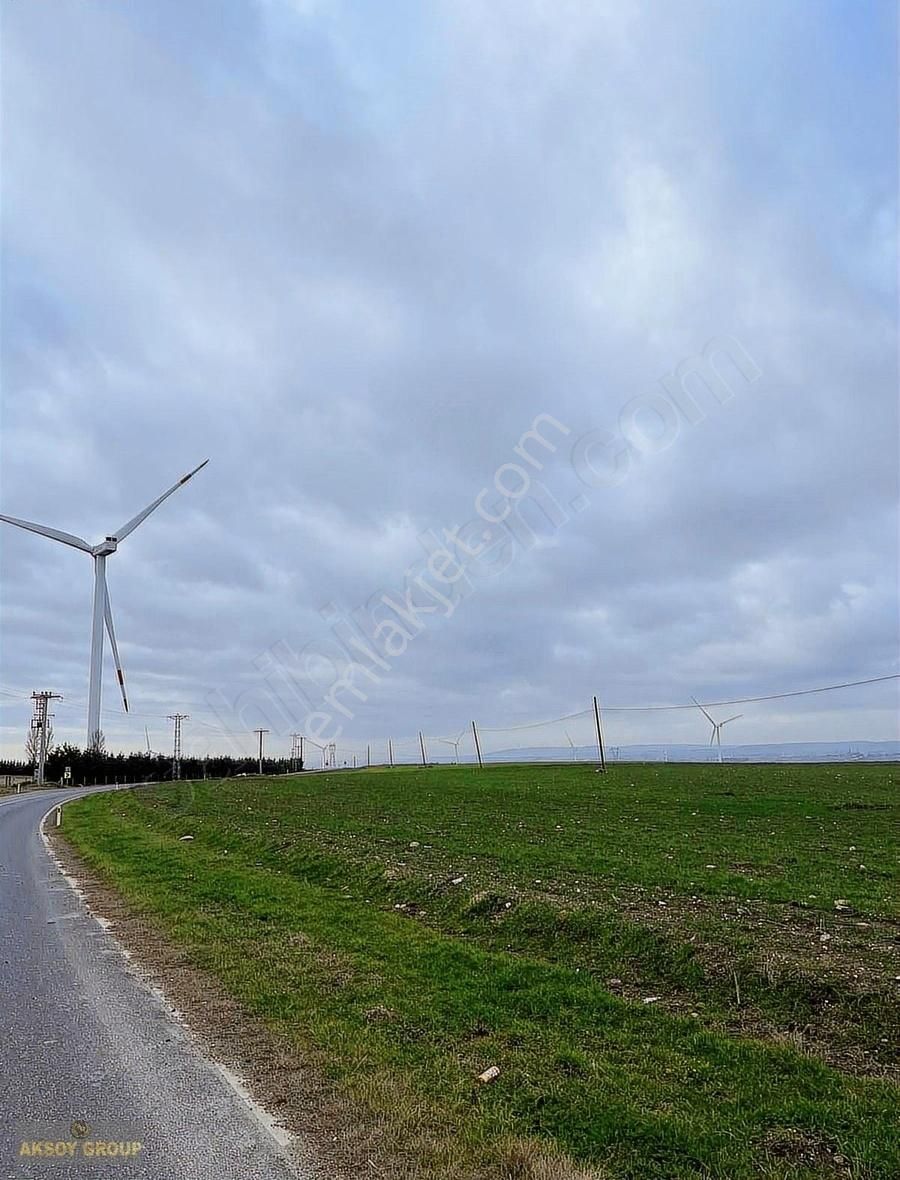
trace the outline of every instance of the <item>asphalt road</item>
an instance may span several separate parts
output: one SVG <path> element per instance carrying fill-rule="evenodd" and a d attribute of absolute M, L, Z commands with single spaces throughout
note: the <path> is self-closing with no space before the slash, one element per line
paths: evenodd
<path fill-rule="evenodd" d="M 0 798 L 0 1178 L 123 1177 L 151 1180 L 280 1180 L 298 1176 L 285 1148 L 200 1050 L 96 921 L 89 916 L 48 853 L 39 833 L 40 817 L 59 802 L 85 792 L 59 790 Z M 28 1153 L 39 1143 L 41 1155 L 23 1154 L 23 1142 Z"/>

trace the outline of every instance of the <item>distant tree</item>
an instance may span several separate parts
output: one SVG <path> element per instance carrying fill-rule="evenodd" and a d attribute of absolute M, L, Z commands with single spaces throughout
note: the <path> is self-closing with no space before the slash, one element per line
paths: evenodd
<path fill-rule="evenodd" d="M 71 743 L 64 743 L 55 749 L 48 759 L 47 770 L 47 778 L 51 780 L 61 780 L 66 767 L 70 767 L 73 775 L 73 781 L 79 783 L 83 781 L 82 774 L 83 763 L 85 756 L 79 747 Z"/>
<path fill-rule="evenodd" d="M 70 743 L 62 743 L 48 757 L 46 772 L 47 780 L 61 780 L 67 767 L 71 768 L 73 784 L 91 784 L 96 783 L 166 781 L 171 780 L 171 758 L 166 755 L 139 750 L 113 754 L 106 751 L 98 752 L 90 746 L 83 749 Z M 256 759 L 236 759 L 232 756 L 211 754 L 203 758 L 189 756 L 182 759 L 182 779 L 224 779 L 239 773 L 255 773 L 257 768 Z M 268 773 L 283 773 L 291 769 L 288 760 L 266 760 L 264 768 Z M 7 763 L 5 773 L 16 773 L 18 764 Z M 22 772 L 27 774 L 28 766 L 22 763 Z"/>
<path fill-rule="evenodd" d="M 39 759 L 40 745 L 40 730 L 36 728 L 30 728 L 25 744 L 26 760 L 30 765 L 36 765 Z M 52 723 L 48 721 L 47 726 L 46 753 L 49 756 L 53 748 L 53 730 Z"/>

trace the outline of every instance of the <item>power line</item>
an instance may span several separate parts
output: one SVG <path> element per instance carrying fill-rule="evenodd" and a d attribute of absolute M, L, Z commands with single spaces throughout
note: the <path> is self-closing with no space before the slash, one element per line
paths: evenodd
<path fill-rule="evenodd" d="M 900 673 L 794 690 L 738 698 L 726 698 L 701 702 L 706 706 L 713 707 L 774 701 L 826 693 L 892 681 L 900 680 Z M 590 709 L 570 713 L 559 717 L 505 726 L 493 727 L 479 726 L 481 731 L 487 733 L 502 733 L 536 729 L 560 723 L 590 717 Z M 617 705 L 603 704 L 603 713 L 652 713 L 690 710 L 696 708 L 694 702 L 680 704 L 638 705 Z M 231 735 L 232 731 L 197 718 L 196 723 L 213 732 L 227 736 Z M 9 687 L 0 689 L 0 695 L 25 701 L 30 699 L 30 694 L 18 692 Z M 163 718 L 172 719 L 172 715 L 141 713 L 131 712 L 128 717 L 158 720 Z M 59 704 L 60 709 L 79 709 L 79 703 Z M 118 712 L 103 710 L 104 714 L 122 718 Z"/>
<path fill-rule="evenodd" d="M 719 700 L 703 701 L 704 705 L 713 707 L 736 704 L 755 703 L 823 693 L 900 679 L 900 674 L 890 674 L 883 676 L 805 689 L 741 698 L 731 698 Z M 505 732 L 536 728 L 569 720 L 579 719 L 590 715 L 589 709 L 556 718 L 501 727 L 479 727 L 484 732 Z M 623 706 L 603 704 L 603 712 L 654 712 L 688 710 L 695 708 L 696 704 L 692 703 L 638 706 L 640 705 Z"/>
<path fill-rule="evenodd" d="M 900 679 L 900 674 L 891 674 L 883 676 L 799 690 L 742 698 L 734 698 L 702 702 L 708 706 L 721 706 L 735 704 L 754 703 L 817 694 Z M 603 705 L 604 712 L 646 712 L 680 710 L 695 708 L 695 703 L 682 704 L 647 706 L 615 706 Z"/>
<path fill-rule="evenodd" d="M 182 723 L 190 719 L 189 715 L 177 713 L 168 717 L 174 724 L 173 760 L 172 761 L 172 777 L 173 781 L 179 780 L 181 776 L 182 738 Z"/>
<path fill-rule="evenodd" d="M 263 775 L 264 745 L 264 735 L 270 732 L 267 728 L 258 728 L 253 731 L 258 737 L 258 760 L 259 774 Z"/>
<path fill-rule="evenodd" d="M 49 728 L 49 717 L 48 708 L 49 702 L 62 700 L 61 695 L 49 691 L 33 692 L 32 697 L 34 704 L 34 717 L 31 724 L 32 730 L 37 734 L 36 765 L 36 782 L 41 785 L 45 782 L 45 769 L 48 750 Z"/>
<path fill-rule="evenodd" d="M 521 730 L 533 728 L 538 728 L 547 725 L 555 724 L 559 722 L 581 718 L 590 715 L 590 710 L 583 710 L 578 712 L 569 714 L 558 718 L 549 719 L 533 722 L 501 727 L 490 727 L 480 726 L 481 732 L 507 732 L 515 730 Z"/>

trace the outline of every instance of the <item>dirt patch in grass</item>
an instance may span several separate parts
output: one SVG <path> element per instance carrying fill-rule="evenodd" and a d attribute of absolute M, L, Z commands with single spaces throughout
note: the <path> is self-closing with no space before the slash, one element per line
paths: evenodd
<path fill-rule="evenodd" d="M 582 1166 L 535 1140 L 515 1139 L 499 1143 L 488 1160 L 462 1159 L 452 1136 L 426 1104 L 391 1075 L 367 1080 L 373 1103 L 350 1101 L 328 1077 L 328 1062 L 313 1049 L 303 1049 L 244 1010 L 212 975 L 193 966 L 185 952 L 171 943 L 154 923 L 141 915 L 84 862 L 61 833 L 46 831 L 61 866 L 78 882 L 91 912 L 109 922 L 112 935 L 126 948 L 135 966 L 165 995 L 209 1055 L 241 1077 L 259 1103 L 296 1137 L 291 1152 L 295 1164 L 322 1180 L 482 1180 L 606 1180 L 606 1172 Z M 347 966 L 338 955 L 319 965 L 336 983 Z M 372 1023 L 392 1023 L 396 1014 L 379 1005 L 365 1014 Z M 389 1124 L 374 1108 L 384 1108 L 386 1093 L 398 1116 Z"/>
<path fill-rule="evenodd" d="M 856 914 L 850 907 L 826 913 L 808 904 L 713 896 L 579 879 L 577 885 L 565 880 L 525 882 L 502 873 L 490 878 L 477 868 L 460 878 L 459 862 L 427 847 L 414 867 L 407 860 L 380 862 L 377 870 L 389 893 L 380 903 L 407 917 L 468 937 L 482 938 L 513 953 L 541 953 L 529 938 L 519 947 L 520 934 L 508 921 L 531 904 L 547 907 L 563 919 L 595 914 L 659 935 L 677 957 L 677 947 L 688 951 L 700 975 L 690 985 L 675 972 L 668 980 L 648 970 L 648 956 L 633 957 L 599 973 L 592 961 L 591 939 L 566 942 L 567 962 L 592 971 L 616 995 L 642 1003 L 652 995 L 656 1006 L 679 1016 L 694 1016 L 731 1035 L 760 1039 L 782 1044 L 857 1076 L 896 1078 L 900 1075 L 900 923 L 887 917 Z M 358 840 L 324 839 L 329 855 L 360 869 Z M 459 919 L 478 922 L 482 930 L 456 928 Z"/>
<path fill-rule="evenodd" d="M 788 1128 L 772 1132 L 763 1139 L 759 1146 L 769 1158 L 783 1163 L 792 1169 L 801 1169 L 823 1178 L 852 1177 L 854 1167 L 832 1142 L 811 1132 L 794 1128 Z"/>
<path fill-rule="evenodd" d="M 584 1167 L 560 1155 L 548 1155 L 546 1149 L 529 1140 L 517 1141 L 513 1140 L 503 1146 L 497 1180 L 606 1180 L 608 1173 L 593 1167 Z"/>
<path fill-rule="evenodd" d="M 706 945 L 720 957 L 722 946 L 703 938 L 704 927 L 708 932 L 712 924 L 727 926 L 736 939 L 753 940 L 761 970 L 767 970 L 766 963 L 773 963 L 783 971 L 815 974 L 816 978 L 859 992 L 884 989 L 900 975 L 900 923 L 886 918 L 861 918 L 846 912 L 825 913 L 802 906 L 732 898 L 688 897 L 670 892 L 639 890 L 617 891 L 614 898 L 623 913 L 636 920 L 651 920 L 694 939 L 694 945 L 701 949 Z"/>
<path fill-rule="evenodd" d="M 714 1024 L 730 1034 L 780 1042 L 856 1076 L 898 1078 L 900 1067 L 900 922 L 836 912 L 831 916 L 799 906 L 694 896 L 637 888 L 593 891 L 585 887 L 579 894 L 523 891 L 518 901 L 541 900 L 565 910 L 595 904 L 634 923 L 665 932 L 674 941 L 690 947 L 707 980 L 716 982 L 729 998 L 728 1010 Z M 761 984 L 804 998 L 806 1011 L 803 1021 L 778 1020 L 752 999 Z M 661 993 L 653 1002 L 677 1015 L 697 1015 L 704 1006 L 703 986 L 696 988 L 651 988 Z M 649 985 L 623 971 L 620 978 L 605 981 L 616 994 L 635 1000 L 647 999 Z M 878 1030 L 863 1028 L 859 1013 L 875 1000 L 883 1010 Z"/>

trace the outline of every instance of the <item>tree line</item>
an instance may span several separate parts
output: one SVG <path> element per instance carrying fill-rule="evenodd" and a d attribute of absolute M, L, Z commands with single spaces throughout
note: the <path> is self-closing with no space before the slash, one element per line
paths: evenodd
<path fill-rule="evenodd" d="M 63 743 L 47 754 L 44 779 L 48 782 L 61 782 L 68 766 L 73 785 L 88 785 L 110 782 L 157 782 L 173 779 L 173 764 L 171 756 L 149 752 L 109 753 L 102 749 L 82 748 L 70 743 Z M 180 759 L 181 779 L 224 778 L 258 773 L 260 763 L 254 758 L 237 758 L 227 755 L 212 755 L 203 758 L 187 756 Z M 31 776 L 35 766 L 34 752 L 29 749 L 25 760 L 0 760 L 0 775 Z M 278 774 L 303 769 L 302 760 L 292 764 L 291 759 L 263 759 L 263 774 Z"/>

